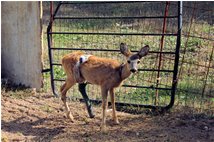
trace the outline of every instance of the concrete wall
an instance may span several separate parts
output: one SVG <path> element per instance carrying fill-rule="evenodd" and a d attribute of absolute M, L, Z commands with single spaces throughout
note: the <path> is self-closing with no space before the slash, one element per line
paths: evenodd
<path fill-rule="evenodd" d="M 41 11 L 40 2 L 29 2 L 2 2 L 1 5 L 1 54 L 2 76 L 8 78 L 13 82 L 17 84 L 21 84 L 35 88 L 39 89 L 42 84 L 42 76 L 41 72 L 42 68 L 42 58 L 41 60 L 42 52 L 42 30 Z"/>

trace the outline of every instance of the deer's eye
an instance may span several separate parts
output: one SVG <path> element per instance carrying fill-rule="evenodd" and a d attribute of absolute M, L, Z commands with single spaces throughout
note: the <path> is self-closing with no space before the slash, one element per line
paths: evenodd
<path fill-rule="evenodd" d="M 126 61 L 130 64 L 131 63 L 130 60 Z"/>
<path fill-rule="evenodd" d="M 136 62 L 139 64 L 140 62 L 140 60 Z"/>

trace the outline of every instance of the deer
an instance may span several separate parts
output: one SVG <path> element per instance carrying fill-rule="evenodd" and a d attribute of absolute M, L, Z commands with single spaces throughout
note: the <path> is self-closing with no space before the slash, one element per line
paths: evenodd
<path fill-rule="evenodd" d="M 136 73 L 138 69 L 137 67 L 141 59 L 148 54 L 149 50 L 149 46 L 147 45 L 143 47 L 135 54 L 131 52 L 125 43 L 120 43 L 120 51 L 126 58 L 126 62 L 121 64 L 118 60 L 100 57 L 92 55 L 86 56 L 84 52 L 78 51 L 73 52 L 66 55 L 62 58 L 62 65 L 64 69 L 66 75 L 66 79 L 64 84 L 60 87 L 61 96 L 61 100 L 63 101 L 66 112 L 67 118 L 74 122 L 73 116 L 66 100 L 66 94 L 69 89 L 77 83 L 86 81 L 92 84 L 98 85 L 101 87 L 102 103 L 102 120 L 100 128 L 102 132 L 106 132 L 106 116 L 108 104 L 107 96 L 109 92 L 112 106 L 112 118 L 115 124 L 119 124 L 118 118 L 116 112 L 115 99 L 115 95 L 114 90 L 121 85 L 123 81 L 129 77 L 132 73 Z M 79 74 L 81 79 L 77 79 L 75 73 L 75 69 L 78 65 L 79 70 Z"/>

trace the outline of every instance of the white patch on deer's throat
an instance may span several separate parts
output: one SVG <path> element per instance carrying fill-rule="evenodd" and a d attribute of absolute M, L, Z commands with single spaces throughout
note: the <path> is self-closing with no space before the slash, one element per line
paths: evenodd
<path fill-rule="evenodd" d="M 137 70 L 137 66 L 139 59 L 134 59 L 136 60 L 130 60 L 130 65 L 129 63 L 130 69 L 134 69 Z"/>

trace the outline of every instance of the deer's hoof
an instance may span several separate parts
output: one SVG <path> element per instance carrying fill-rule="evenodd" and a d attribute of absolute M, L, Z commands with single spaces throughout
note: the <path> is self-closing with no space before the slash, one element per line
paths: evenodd
<path fill-rule="evenodd" d="M 100 129 L 102 133 L 106 133 L 107 132 L 106 125 L 101 125 L 101 129 Z"/>
<path fill-rule="evenodd" d="M 115 118 L 114 122 L 117 126 L 118 125 L 120 124 L 117 118 L 116 120 Z"/>
<path fill-rule="evenodd" d="M 68 112 L 67 117 L 72 123 L 74 123 L 74 119 L 71 113 L 69 113 Z"/>

